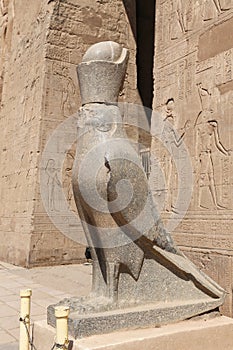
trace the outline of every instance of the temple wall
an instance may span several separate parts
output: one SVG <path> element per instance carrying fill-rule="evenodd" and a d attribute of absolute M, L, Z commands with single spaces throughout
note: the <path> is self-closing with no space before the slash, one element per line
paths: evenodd
<path fill-rule="evenodd" d="M 34 5 L 29 10 L 25 1 L 9 1 L 2 2 L 6 8 L 2 9 L 1 26 L 1 62 L 0 69 L 2 85 L 1 94 L 0 123 L 1 135 L 0 142 L 1 146 L 0 177 L 1 204 L 0 209 L 0 237 L 1 242 L 0 249 L 0 258 L 9 262 L 25 266 L 29 266 L 30 245 L 31 237 L 34 229 L 33 216 L 35 201 L 36 179 L 38 170 L 39 142 L 39 134 L 41 118 L 44 72 L 43 62 L 45 38 L 51 7 L 45 8 L 46 1 L 34 1 Z"/>
<path fill-rule="evenodd" d="M 80 223 L 74 206 L 70 184 L 71 169 L 76 145 L 66 149 L 59 139 L 54 141 L 63 162 L 58 164 L 54 158 L 53 148 L 46 164 L 42 163 L 46 158 L 43 152 L 54 131 L 64 121 L 76 113 L 81 103 L 77 84 L 76 67 L 90 44 L 104 40 L 114 40 L 129 48 L 131 52 L 127 76 L 121 99 L 133 102 L 137 99 L 135 56 L 136 49 L 134 37 L 124 6 L 120 0 L 108 1 L 75 0 L 51 1 L 33 0 L 33 5 L 28 6 L 28 0 L 5 0 L 0 23 L 1 32 L 0 93 L 1 104 L 0 117 L 1 138 L 0 185 L 1 196 L 0 219 L 0 259 L 19 265 L 27 266 L 46 265 L 83 261 L 85 247 L 75 236 L 76 228 L 83 237 Z M 64 216 L 64 201 L 68 205 L 75 222 Z M 48 206 L 42 201 L 41 191 L 48 192 Z M 71 134 L 75 142 L 76 128 L 76 119 L 71 126 Z M 70 137 L 69 131 L 64 130 L 64 138 Z M 43 178 L 45 189 L 41 189 L 41 178 Z M 61 220 L 57 226 L 53 218 Z M 63 225 L 68 232 L 63 233 Z M 131 6 L 128 10 L 134 10 Z"/>
<path fill-rule="evenodd" d="M 155 200 L 163 199 L 162 212 L 168 226 L 173 227 L 175 240 L 191 260 L 206 273 L 219 283 L 229 294 L 222 311 L 227 315 L 232 315 L 232 296 L 233 214 L 233 147 L 232 118 L 233 108 L 232 104 L 233 90 L 233 1 L 182 1 L 177 0 L 169 1 L 159 0 L 157 4 L 156 27 L 157 32 L 155 61 L 154 66 L 155 83 L 154 88 L 154 109 L 162 114 L 162 120 L 171 120 L 179 134 L 184 136 L 180 145 L 168 139 L 163 135 L 162 140 L 158 141 L 155 131 L 152 143 L 152 164 L 151 181 Z M 159 153 L 160 171 L 158 176 L 156 157 Z M 157 120 L 155 115 L 152 121 L 152 129 L 156 129 Z M 187 152 L 187 158 L 184 163 L 184 152 L 183 145 Z M 190 164 L 192 168 L 192 174 L 188 173 L 187 169 Z M 167 145 L 171 146 L 171 154 Z M 174 99 L 169 104 L 168 99 Z M 169 113 L 174 117 L 168 117 Z M 192 190 L 191 194 L 188 189 Z"/>

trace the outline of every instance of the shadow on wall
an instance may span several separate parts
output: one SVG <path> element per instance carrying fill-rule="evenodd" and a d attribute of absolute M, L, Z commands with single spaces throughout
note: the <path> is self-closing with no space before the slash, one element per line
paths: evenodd
<path fill-rule="evenodd" d="M 156 0 L 123 0 L 124 5 L 130 24 L 136 42 L 137 48 L 137 55 L 136 59 L 137 69 L 137 86 L 143 105 L 151 109 L 153 101 L 153 85 L 154 81 L 153 76 L 154 54 L 155 28 L 155 16 Z M 150 125 L 151 114 L 150 112 L 147 116 Z"/>

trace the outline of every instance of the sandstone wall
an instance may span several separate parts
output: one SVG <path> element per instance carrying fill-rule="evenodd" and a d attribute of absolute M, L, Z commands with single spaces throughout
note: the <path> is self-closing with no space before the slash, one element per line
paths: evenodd
<path fill-rule="evenodd" d="M 42 114 L 42 106 L 44 71 L 44 45 L 50 14 L 51 6 L 45 7 L 46 1 L 35 1 L 33 6 L 28 8 L 26 1 L 16 1 L 5 1 L 5 12 L 1 26 L 1 68 L 2 85 L 0 119 L 1 139 L 0 137 L 1 151 L 0 171 L 1 181 L 0 234 L 1 238 L 0 253 L 1 259 L 21 265 L 29 265 L 30 242 L 34 227 L 33 217 L 35 202 L 36 178 L 38 170 L 39 142 L 40 137 L 39 133 Z"/>
<path fill-rule="evenodd" d="M 161 112 L 163 120 L 167 118 L 173 123 L 187 148 L 188 153 L 187 164 L 189 160 L 192 167 L 193 180 L 182 160 L 185 152 L 179 144 L 171 146 L 172 141 L 157 140 L 155 135 L 152 141 L 152 169 L 151 180 L 154 195 L 156 200 L 163 198 L 163 214 L 168 226 L 172 223 L 175 228 L 174 237 L 186 254 L 198 266 L 228 291 L 227 303 L 222 307 L 225 314 L 232 315 L 232 296 L 233 214 L 233 155 L 232 150 L 233 146 L 232 119 L 233 107 L 232 102 L 233 92 L 233 1 L 200 1 L 177 0 L 167 1 L 159 0 L 157 3 L 156 50 L 154 70 L 155 82 L 154 109 Z M 160 154 L 159 160 L 162 171 L 159 176 L 156 170 L 156 154 Z M 184 210 L 184 203 L 189 195 L 187 188 L 191 188 L 190 202 Z M 176 149 L 172 157 L 163 145 L 170 145 L 172 149 Z M 158 119 L 154 116 L 152 123 L 155 130 Z M 174 157 L 178 158 L 178 163 L 174 165 Z M 166 103 L 172 97 L 174 101 Z M 167 117 L 170 113 L 174 117 Z"/>
<path fill-rule="evenodd" d="M 77 85 L 76 68 L 86 50 L 91 44 L 104 40 L 114 40 L 128 47 L 131 53 L 126 82 L 120 99 L 134 102 L 137 98 L 136 87 L 135 42 L 131 27 L 123 3 L 119 0 L 106 1 L 76 0 L 46 1 L 36 0 L 29 6 L 27 0 L 6 0 L 1 18 L 1 57 L 0 72 L 2 77 L 0 90 L 1 96 L 0 124 L 1 134 L 0 187 L 1 191 L 0 224 L 0 259 L 16 264 L 27 266 L 77 262 L 84 258 L 84 247 L 75 236 L 76 229 L 83 236 L 82 230 L 74 208 L 70 183 L 70 178 L 75 146 L 63 147 L 65 138 L 75 137 L 76 117 L 73 118 L 68 131 L 64 130 L 64 138 L 58 136 L 52 144 L 56 149 L 47 150 L 48 160 L 43 152 L 54 130 L 64 121 L 76 112 L 81 102 Z M 71 222 L 64 214 L 64 193 L 70 209 Z M 41 190 L 48 194 L 48 206 L 41 200 Z M 58 163 L 54 154 L 59 154 L 63 162 Z M 41 189 L 41 177 L 43 179 L 45 187 Z M 67 234 L 62 233 L 64 227 Z M 55 225 L 58 219 L 59 225 Z"/>

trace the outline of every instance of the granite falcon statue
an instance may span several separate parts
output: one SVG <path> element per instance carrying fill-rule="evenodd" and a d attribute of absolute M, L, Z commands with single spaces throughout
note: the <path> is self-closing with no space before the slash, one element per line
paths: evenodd
<path fill-rule="evenodd" d="M 117 301 L 117 287 L 119 274 L 122 268 L 127 268 L 134 278 L 138 279 L 147 247 L 155 244 L 162 248 L 175 254 L 180 254 L 168 232 L 164 229 L 156 211 L 148 186 L 148 182 L 139 157 L 129 140 L 125 132 L 120 111 L 116 104 L 118 96 L 125 74 L 129 52 L 114 42 L 105 42 L 92 46 L 85 54 L 81 63 L 78 68 L 78 72 L 83 106 L 80 111 L 77 152 L 73 173 L 73 188 L 78 211 L 84 225 L 84 229 L 93 259 L 93 293 L 97 296 L 104 295 L 113 302 Z M 105 207 L 101 207 L 99 203 L 104 200 Z M 142 221 L 147 224 L 142 227 L 138 221 Z M 95 192 L 98 187 L 98 194 Z"/>
<path fill-rule="evenodd" d="M 77 150 L 73 169 L 72 182 L 75 201 L 84 230 L 93 261 L 92 293 L 87 297 L 64 299 L 61 303 L 70 306 L 69 326 L 71 334 L 76 337 L 109 332 L 119 329 L 151 326 L 185 319 L 217 308 L 224 302 L 225 291 L 201 271 L 179 251 L 168 232 L 164 228 L 152 199 L 145 173 L 138 155 L 125 133 L 120 110 L 117 104 L 118 95 L 124 80 L 128 56 L 128 51 L 115 42 L 103 42 L 90 46 L 78 68 L 78 74 L 82 103 L 79 113 L 78 124 Z M 54 309 L 53 305 L 48 308 L 48 323 L 55 325 Z"/>

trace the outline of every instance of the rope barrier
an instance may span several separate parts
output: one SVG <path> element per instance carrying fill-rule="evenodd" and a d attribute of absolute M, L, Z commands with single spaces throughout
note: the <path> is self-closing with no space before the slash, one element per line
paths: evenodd
<path fill-rule="evenodd" d="M 33 340 L 30 335 L 30 333 L 28 329 L 26 319 L 28 318 L 28 314 L 25 318 L 20 317 L 19 320 L 21 322 L 24 324 L 27 334 L 29 343 L 31 347 L 31 350 L 38 350 L 34 344 L 33 345 Z M 69 350 L 71 342 L 66 340 L 64 344 L 59 344 L 55 342 L 50 350 L 59 349 L 65 350 Z"/>
<path fill-rule="evenodd" d="M 37 349 L 33 343 L 33 340 L 30 335 L 29 328 L 28 330 L 26 319 L 30 316 L 28 315 L 26 316 L 25 317 L 25 318 L 20 317 L 19 320 L 21 322 L 24 324 L 28 338 L 29 344 L 31 346 L 31 350 L 37 350 Z"/>

